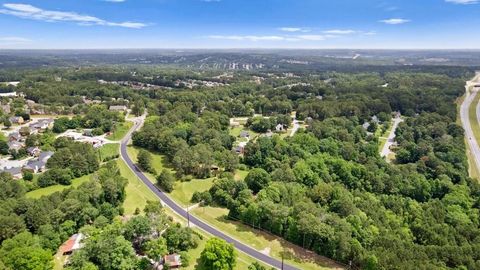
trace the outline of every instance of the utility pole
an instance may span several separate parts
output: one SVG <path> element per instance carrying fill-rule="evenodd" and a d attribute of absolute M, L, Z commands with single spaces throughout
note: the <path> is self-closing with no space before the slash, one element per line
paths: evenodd
<path fill-rule="evenodd" d="M 284 254 L 282 251 L 282 255 L 281 268 L 283 270 L 284 268 Z"/>

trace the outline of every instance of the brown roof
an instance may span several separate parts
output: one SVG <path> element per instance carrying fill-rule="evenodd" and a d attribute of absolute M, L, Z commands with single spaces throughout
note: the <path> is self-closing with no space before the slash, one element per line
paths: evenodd
<path fill-rule="evenodd" d="M 171 254 L 169 255 L 165 255 L 164 258 L 164 263 L 165 263 L 172 267 L 176 267 L 181 266 L 180 255 L 176 254 Z"/>

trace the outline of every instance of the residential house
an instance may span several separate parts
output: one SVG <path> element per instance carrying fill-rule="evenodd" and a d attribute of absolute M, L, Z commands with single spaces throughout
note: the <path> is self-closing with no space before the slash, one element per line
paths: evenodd
<path fill-rule="evenodd" d="M 123 112 L 127 110 L 127 107 L 124 105 L 113 105 L 109 107 L 109 110 L 112 111 Z"/>
<path fill-rule="evenodd" d="M 164 265 L 168 265 L 169 267 L 169 269 L 175 269 L 180 268 L 182 264 L 181 262 L 181 258 L 179 254 L 172 254 L 168 255 L 165 255 L 163 259 L 163 261 Z"/>
<path fill-rule="evenodd" d="M 38 132 L 43 132 L 49 129 L 53 128 L 54 120 L 52 119 L 41 119 L 36 122 L 29 125 L 29 126 L 32 130 L 36 130 Z"/>
<path fill-rule="evenodd" d="M 14 141 L 18 142 L 22 141 L 22 137 L 19 132 L 13 132 L 9 134 L 8 138 L 9 142 L 14 142 Z"/>
<path fill-rule="evenodd" d="M 41 152 L 38 158 L 41 162 L 42 161 L 46 163 L 48 160 L 49 159 L 53 156 L 54 152 L 50 151 L 43 151 L 45 152 Z"/>
<path fill-rule="evenodd" d="M 23 148 L 23 144 L 17 141 L 12 141 L 8 142 L 8 144 L 9 150 L 13 150 L 18 151 Z"/>
<path fill-rule="evenodd" d="M 1 110 L 6 114 L 10 114 L 11 112 L 11 108 L 9 104 L 5 104 L 7 105 L 1 105 Z"/>
<path fill-rule="evenodd" d="M 27 149 L 27 153 L 32 156 L 37 157 L 39 156 L 41 152 L 40 148 L 35 146 L 36 147 L 28 147 Z"/>
<path fill-rule="evenodd" d="M 24 123 L 24 121 L 23 117 L 19 116 L 12 116 L 14 117 L 10 117 L 9 119 L 12 124 L 18 124 L 20 125 Z"/>
<path fill-rule="evenodd" d="M 34 173 L 44 172 L 46 169 L 46 164 L 47 162 L 51 157 L 54 153 L 50 151 L 44 151 L 46 152 L 42 152 L 39 154 L 37 159 L 29 160 L 24 168 L 33 172 Z"/>
<path fill-rule="evenodd" d="M 95 136 L 93 134 L 93 130 L 91 129 L 84 129 L 83 134 L 83 136 L 91 137 Z"/>
<path fill-rule="evenodd" d="M 81 249 L 83 246 L 82 240 L 86 237 L 81 233 L 78 233 L 73 235 L 65 242 L 64 242 L 60 248 L 60 253 L 63 255 L 70 255 L 75 251 Z"/>
<path fill-rule="evenodd" d="M 38 173 L 43 172 L 46 170 L 46 162 L 40 161 L 42 160 L 38 160 L 34 159 L 36 160 L 29 160 L 25 166 L 24 169 L 28 170 L 34 173 Z"/>
<path fill-rule="evenodd" d="M 275 128 L 277 132 L 281 132 L 285 131 L 285 128 L 283 124 L 278 124 Z"/>
<path fill-rule="evenodd" d="M 238 154 L 244 154 L 244 150 L 247 143 L 248 142 L 241 142 L 238 144 L 239 145 L 235 147 L 235 152 Z"/>
<path fill-rule="evenodd" d="M 6 169 L 5 168 L 4 172 L 10 173 L 14 179 L 21 179 L 23 176 L 22 172 L 22 168 L 20 167 L 14 167 Z"/>
<path fill-rule="evenodd" d="M 240 132 L 240 137 L 243 138 L 250 138 L 250 135 L 248 131 L 243 130 L 243 131 Z"/>

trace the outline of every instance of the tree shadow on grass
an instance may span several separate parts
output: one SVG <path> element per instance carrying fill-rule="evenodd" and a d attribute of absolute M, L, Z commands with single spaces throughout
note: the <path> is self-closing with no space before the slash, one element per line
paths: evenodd
<path fill-rule="evenodd" d="M 216 220 L 223 223 L 235 225 L 236 231 L 241 233 L 244 232 L 250 232 L 254 234 L 256 238 L 260 238 L 264 239 L 269 242 L 279 241 L 284 250 L 281 252 L 276 252 L 268 254 L 278 259 L 282 257 L 283 252 L 283 257 L 287 260 L 292 260 L 298 263 L 314 263 L 320 266 L 329 268 L 334 269 L 344 269 L 347 267 L 333 260 L 323 256 L 319 255 L 312 251 L 303 248 L 299 246 L 287 241 L 280 237 L 272 234 L 266 231 L 254 228 L 239 221 L 232 220 L 227 215 L 223 215 L 216 218 Z"/>

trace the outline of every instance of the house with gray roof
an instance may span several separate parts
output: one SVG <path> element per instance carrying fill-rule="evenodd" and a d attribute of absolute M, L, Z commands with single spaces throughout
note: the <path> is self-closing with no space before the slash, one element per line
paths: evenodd
<path fill-rule="evenodd" d="M 8 144 L 9 150 L 13 150 L 18 151 L 23 148 L 23 144 L 19 143 L 21 142 L 14 141 L 10 141 L 12 142 L 8 142 Z"/>
<path fill-rule="evenodd" d="M 23 176 L 22 172 L 22 168 L 20 167 L 11 167 L 13 168 L 5 169 L 4 172 L 10 173 L 14 179 L 21 179 Z"/>

